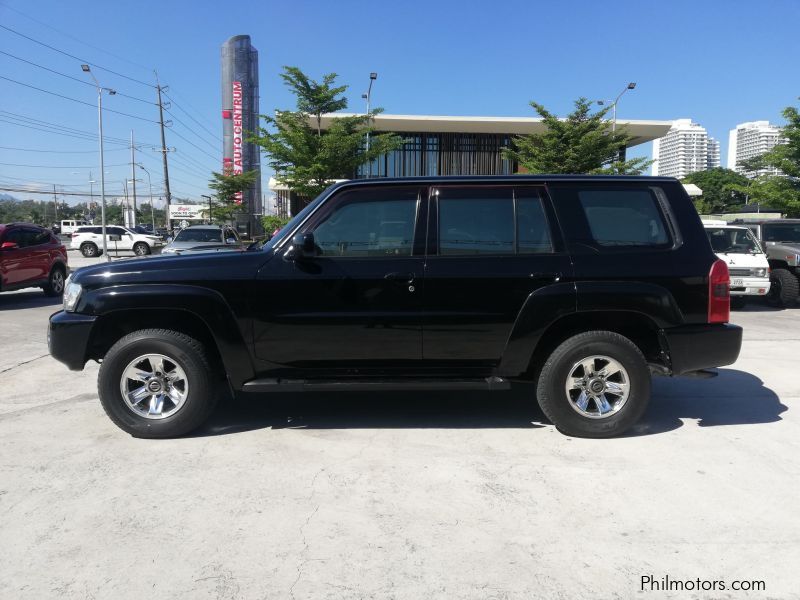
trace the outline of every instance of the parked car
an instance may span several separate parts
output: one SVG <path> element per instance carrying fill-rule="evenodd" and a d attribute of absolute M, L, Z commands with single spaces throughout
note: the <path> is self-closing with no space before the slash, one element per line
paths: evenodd
<path fill-rule="evenodd" d="M 715 256 L 692 203 L 680 183 L 671 177 L 507 176 L 360 180 L 334 184 L 307 206 L 270 242 L 243 252 L 225 252 L 87 267 L 75 272 L 66 289 L 63 310 L 49 319 L 50 353 L 73 370 L 81 370 L 88 360 L 100 360 L 99 397 L 111 420 L 131 435 L 152 438 L 182 435 L 203 424 L 218 398 L 214 385 L 224 383 L 241 394 L 314 390 L 506 389 L 516 381 L 534 382 L 539 406 L 560 431 L 573 436 L 610 437 L 628 430 L 644 414 L 650 397 L 650 375 L 708 374 L 705 369 L 734 363 L 741 347 L 742 329 L 729 321 L 729 277 L 726 263 Z"/>
<path fill-rule="evenodd" d="M 87 225 L 87 222 L 82 220 L 62 220 L 60 227 L 60 235 L 70 236 L 76 231 L 78 227 Z"/>
<path fill-rule="evenodd" d="M 163 247 L 165 243 L 160 237 L 149 234 L 142 234 L 121 226 L 106 225 L 107 247 L 109 251 L 132 251 L 139 256 L 148 255 Z M 102 255 L 102 225 L 79 226 L 71 238 L 71 248 L 79 250 L 86 257 L 92 257 Z"/>
<path fill-rule="evenodd" d="M 770 278 L 771 286 L 767 299 L 773 306 L 784 307 L 795 305 L 800 297 L 800 219 L 766 219 L 764 220 L 738 220 L 734 222 L 748 227 L 754 234 L 765 249 L 771 272 Z"/>
<path fill-rule="evenodd" d="M 51 231 L 42 227 L 27 223 L 0 224 L 0 292 L 31 287 L 41 287 L 47 296 L 59 296 L 63 293 L 68 270 L 68 262 L 66 248 Z"/>
<path fill-rule="evenodd" d="M 180 230 L 162 251 L 162 254 L 181 254 L 191 251 L 241 249 L 242 243 L 238 234 L 233 227 L 213 225 L 194 225 Z"/>
<path fill-rule="evenodd" d="M 724 221 L 704 221 L 704 227 L 713 251 L 727 264 L 731 281 L 731 307 L 742 308 L 748 298 L 765 296 L 770 290 L 770 268 L 765 254 L 759 243 L 747 227 L 731 225 Z"/>
<path fill-rule="evenodd" d="M 54 234 L 59 235 L 61 234 L 61 228 L 59 224 L 57 223 L 53 223 L 50 228 L 50 229 Z"/>

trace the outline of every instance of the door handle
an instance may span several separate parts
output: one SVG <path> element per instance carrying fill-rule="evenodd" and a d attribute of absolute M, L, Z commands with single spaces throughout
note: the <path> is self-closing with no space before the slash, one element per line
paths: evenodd
<path fill-rule="evenodd" d="M 414 273 L 409 273 L 393 272 L 385 275 L 384 279 L 395 282 L 411 284 L 414 281 L 415 275 Z"/>

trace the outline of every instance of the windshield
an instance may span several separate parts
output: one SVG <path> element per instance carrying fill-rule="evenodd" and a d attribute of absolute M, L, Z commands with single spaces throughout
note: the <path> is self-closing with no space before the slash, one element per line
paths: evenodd
<path fill-rule="evenodd" d="M 216 242 L 220 243 L 222 241 L 221 234 L 221 230 L 215 229 L 184 229 L 177 234 L 174 241 L 179 242 Z"/>
<path fill-rule="evenodd" d="M 746 253 L 750 254 L 761 253 L 762 251 L 749 229 L 743 228 L 714 228 L 708 227 L 706 231 L 714 253 Z"/>
<path fill-rule="evenodd" d="M 271 248 L 279 242 L 300 222 L 311 212 L 315 209 L 318 204 L 328 195 L 329 187 L 313 200 L 287 223 L 274 237 L 264 244 L 264 248 Z"/>
<path fill-rule="evenodd" d="M 800 242 L 800 223 L 796 224 L 785 224 L 766 224 L 762 225 L 763 241 L 786 242 Z"/>

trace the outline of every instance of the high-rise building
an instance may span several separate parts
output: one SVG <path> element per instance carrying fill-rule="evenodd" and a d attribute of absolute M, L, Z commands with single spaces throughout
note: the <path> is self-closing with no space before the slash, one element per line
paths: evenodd
<path fill-rule="evenodd" d="M 261 229 L 260 218 L 262 211 L 260 160 L 259 146 L 247 141 L 251 132 L 257 132 L 259 128 L 259 101 L 258 52 L 251 44 L 250 35 L 238 35 L 230 38 L 221 47 L 222 94 L 223 144 L 223 172 L 233 174 L 256 170 L 258 174 L 255 184 L 237 197 L 237 203 L 241 203 L 241 211 L 234 215 L 235 226 L 249 234 L 259 233 Z"/>
<path fill-rule="evenodd" d="M 767 121 L 753 121 L 739 124 L 730 131 L 727 167 L 750 177 L 755 177 L 761 175 L 776 175 L 780 172 L 772 167 L 755 171 L 748 171 L 739 165 L 742 161 L 750 159 L 765 153 L 780 143 L 784 143 L 780 127 L 772 125 Z"/>
<path fill-rule="evenodd" d="M 689 119 L 679 119 L 674 121 L 667 135 L 653 142 L 653 156 L 655 160 L 652 169 L 653 175 L 675 177 L 681 179 L 691 173 L 721 166 L 720 159 L 719 143 L 713 138 L 709 137 L 705 128 Z"/>

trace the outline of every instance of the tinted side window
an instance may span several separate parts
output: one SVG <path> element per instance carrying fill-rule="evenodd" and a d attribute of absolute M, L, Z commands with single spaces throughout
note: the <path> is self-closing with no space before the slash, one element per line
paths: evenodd
<path fill-rule="evenodd" d="M 28 230 L 28 234 L 30 235 L 31 239 L 31 245 L 39 245 L 46 244 L 50 243 L 50 232 L 46 230 Z"/>
<path fill-rule="evenodd" d="M 647 189 L 586 189 L 578 191 L 578 198 L 587 220 L 593 240 L 601 246 L 664 246 L 670 243 L 664 219 L 653 193 Z"/>
<path fill-rule="evenodd" d="M 535 190 L 517 190 L 516 197 L 517 234 L 518 253 L 523 254 L 548 253 L 552 252 L 552 244 L 550 233 L 541 198 Z"/>
<path fill-rule="evenodd" d="M 514 254 L 514 220 L 513 189 L 481 187 L 471 188 L 446 188 L 439 189 L 439 251 L 441 255 L 510 254 Z"/>
<path fill-rule="evenodd" d="M 107 225 L 106 230 L 108 235 L 125 235 L 128 233 L 125 229 L 118 227 L 108 227 Z"/>
<path fill-rule="evenodd" d="M 4 237 L 3 242 L 15 243 L 21 248 L 27 246 L 27 238 L 24 233 L 23 229 L 13 229 L 15 230 L 8 231 Z"/>
<path fill-rule="evenodd" d="M 314 230 L 315 241 L 323 256 L 359 257 L 376 256 L 410 256 L 412 252 L 419 191 L 415 188 L 399 188 L 391 189 L 370 188 L 345 192 L 335 200 L 335 208 Z"/>

